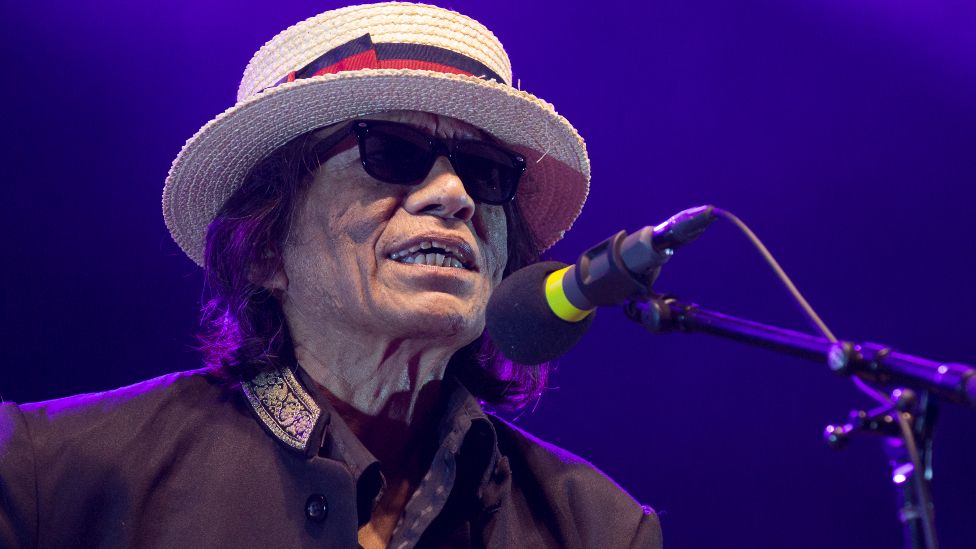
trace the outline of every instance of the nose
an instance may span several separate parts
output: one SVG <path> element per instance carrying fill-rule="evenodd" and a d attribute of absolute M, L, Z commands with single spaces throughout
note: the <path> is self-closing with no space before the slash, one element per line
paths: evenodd
<path fill-rule="evenodd" d="M 476 204 L 464 187 L 462 182 L 445 156 L 440 156 L 424 181 L 411 189 L 404 202 L 404 208 L 413 215 L 431 214 L 446 219 L 455 219 L 467 222 L 474 216 Z"/>

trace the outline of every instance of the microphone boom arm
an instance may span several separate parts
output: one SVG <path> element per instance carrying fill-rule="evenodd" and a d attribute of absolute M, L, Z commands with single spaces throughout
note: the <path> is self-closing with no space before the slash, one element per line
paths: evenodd
<path fill-rule="evenodd" d="M 965 406 L 976 407 L 976 368 L 967 364 L 941 362 L 897 352 L 881 344 L 836 341 L 706 310 L 665 296 L 650 295 L 628 301 L 624 307 L 627 316 L 653 333 L 680 331 L 707 333 L 827 364 L 836 373 L 882 384 L 894 383 L 901 386 L 892 393 L 893 402 L 871 412 L 855 411 L 851 413 L 851 421 L 844 425 L 829 425 L 824 432 L 825 440 L 834 448 L 842 447 L 853 432 L 875 432 L 889 437 L 886 449 L 892 469 L 892 481 L 899 490 L 899 518 L 902 523 L 904 547 L 937 549 L 938 545 L 933 524 L 933 507 L 931 496 L 933 426 L 936 413 L 931 395 Z M 902 433 L 893 431 L 896 425 Z"/>
<path fill-rule="evenodd" d="M 831 342 L 825 338 L 760 323 L 703 309 L 694 304 L 681 303 L 672 298 L 660 296 L 626 302 L 624 309 L 629 319 L 639 323 L 652 333 L 660 333 L 678 331 L 707 333 L 823 363 L 827 363 L 831 370 L 842 375 L 854 375 L 867 381 L 885 384 L 893 383 L 929 392 L 946 400 L 969 407 L 976 407 L 976 367 L 959 363 L 946 363 L 894 351 L 889 347 L 875 343 Z"/>

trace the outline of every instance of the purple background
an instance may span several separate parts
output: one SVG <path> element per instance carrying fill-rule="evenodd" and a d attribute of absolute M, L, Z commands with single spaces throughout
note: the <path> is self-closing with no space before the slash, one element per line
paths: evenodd
<path fill-rule="evenodd" d="M 549 100 L 576 125 L 589 144 L 594 169 L 590 202 L 575 228 L 550 256 L 564 261 L 619 229 L 635 230 L 693 205 L 713 203 L 737 213 L 759 234 L 840 338 L 880 341 L 931 358 L 976 363 L 972 190 L 976 175 L 976 14 L 974 3 L 942 1 L 684 1 L 648 2 L 441 2 L 485 22 L 507 46 L 522 88 Z M 193 346 L 201 288 L 201 273 L 171 242 L 160 215 L 161 182 L 180 145 L 205 122 L 232 104 L 242 69 L 256 48 L 294 22 L 339 4 L 328 2 L 107 2 L 7 2 L 2 9 L 5 216 L 3 399 L 25 402 L 114 387 L 199 364 Z M 870 402 L 825 367 L 701 335 L 648 336 L 616 310 L 604 310 L 583 343 L 562 361 L 549 394 L 518 422 L 533 433 L 592 460 L 640 500 L 661 511 L 668 547 L 896 547 L 901 539 L 885 459 L 878 440 L 863 437 L 839 453 L 822 444 L 820 430 Z M 776 280 L 736 229 L 721 221 L 669 264 L 656 287 L 717 310 L 797 329 L 807 326 Z M 934 494 L 943 548 L 966 547 L 976 507 L 976 411 L 944 405 L 936 441 Z"/>

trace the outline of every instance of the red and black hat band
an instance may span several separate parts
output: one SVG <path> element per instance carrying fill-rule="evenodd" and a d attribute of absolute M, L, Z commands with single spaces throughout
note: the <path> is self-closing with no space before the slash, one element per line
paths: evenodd
<path fill-rule="evenodd" d="M 273 85 L 325 74 L 333 74 L 351 70 L 391 68 L 398 69 L 416 69 L 472 76 L 487 80 L 503 81 L 497 74 L 480 62 L 456 52 L 435 46 L 405 43 L 384 43 L 374 44 L 369 33 L 331 49 L 304 67 L 290 73 Z"/>

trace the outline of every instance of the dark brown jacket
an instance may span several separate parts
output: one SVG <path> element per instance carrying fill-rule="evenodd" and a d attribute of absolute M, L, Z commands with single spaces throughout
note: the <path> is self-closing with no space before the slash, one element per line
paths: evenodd
<path fill-rule="evenodd" d="M 20 406 L 10 403 L 0 405 L 0 547 L 6 549 L 83 547 L 238 548 L 356 547 L 358 525 L 355 480 L 342 462 L 322 457 L 311 448 L 321 435 L 323 421 L 313 400 L 291 373 L 266 375 L 236 389 L 228 389 L 203 371 L 173 374 L 118 390 Z M 498 418 L 489 416 L 496 459 L 474 487 L 456 483 L 443 511 L 427 529 L 418 547 L 661 547 L 659 520 L 650 508 L 643 507 L 587 462 L 538 440 Z M 312 521 L 307 508 L 310 498 L 325 502 L 327 510 Z"/>

